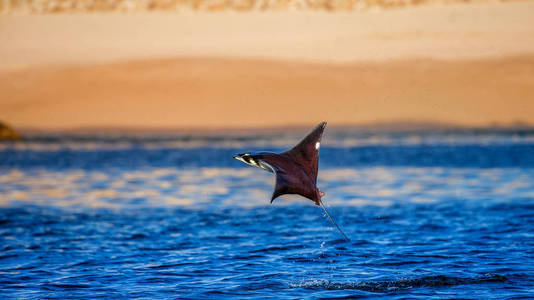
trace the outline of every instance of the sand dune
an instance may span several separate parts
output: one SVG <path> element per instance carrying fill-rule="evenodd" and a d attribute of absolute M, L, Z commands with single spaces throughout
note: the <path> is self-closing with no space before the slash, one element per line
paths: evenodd
<path fill-rule="evenodd" d="M 308 124 L 323 120 L 346 125 L 402 121 L 433 121 L 466 126 L 509 125 L 519 123 L 534 125 L 534 2 L 467 5 L 429 6 L 394 11 L 338 13 L 261 13 L 89 15 L 31 16 L 13 15 L 0 17 L 0 57 L 0 119 L 22 128 L 65 129 L 83 127 L 210 128 L 282 126 Z"/>

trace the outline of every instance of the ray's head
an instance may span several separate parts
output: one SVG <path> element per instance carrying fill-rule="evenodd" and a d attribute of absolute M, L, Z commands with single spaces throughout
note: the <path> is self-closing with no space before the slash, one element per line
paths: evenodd
<path fill-rule="evenodd" d="M 242 153 L 232 157 L 235 159 L 243 162 L 249 165 L 263 169 L 270 172 L 273 172 L 272 167 L 260 159 L 261 155 L 261 154 Z"/>
<path fill-rule="evenodd" d="M 256 166 L 258 166 L 258 164 L 256 160 L 253 157 L 251 153 L 240 153 L 242 154 L 238 154 L 232 158 L 243 162 L 249 165 Z"/>

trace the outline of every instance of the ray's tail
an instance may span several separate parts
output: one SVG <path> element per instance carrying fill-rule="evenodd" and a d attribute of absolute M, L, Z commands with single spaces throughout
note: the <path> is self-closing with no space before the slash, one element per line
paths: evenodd
<path fill-rule="evenodd" d="M 347 241 L 351 241 L 350 240 L 344 233 L 340 228 L 335 222 L 327 210 L 321 199 L 319 197 L 319 202 L 321 206 L 327 215 L 330 219 L 333 224 L 339 231 Z"/>

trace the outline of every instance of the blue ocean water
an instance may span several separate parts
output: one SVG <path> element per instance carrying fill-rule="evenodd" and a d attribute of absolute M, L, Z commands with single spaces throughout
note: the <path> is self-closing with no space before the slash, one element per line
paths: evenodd
<path fill-rule="evenodd" d="M 0 142 L 0 297 L 17 299 L 98 298 L 203 299 L 245 298 L 332 299 L 363 298 L 424 299 L 522 299 L 534 296 L 534 131 L 437 131 L 390 133 L 327 129 L 321 148 L 318 186 L 327 194 L 323 199 L 331 214 L 352 241 L 345 241 L 320 208 L 308 200 L 295 196 L 283 197 L 270 204 L 274 175 L 231 159 L 234 154 L 254 150 L 282 151 L 296 143 L 306 132 L 270 132 L 258 134 L 98 136 L 92 135 L 34 135 L 19 143 Z"/>

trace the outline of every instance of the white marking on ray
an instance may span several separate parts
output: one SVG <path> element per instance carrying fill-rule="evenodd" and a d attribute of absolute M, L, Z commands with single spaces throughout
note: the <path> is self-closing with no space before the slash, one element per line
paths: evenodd
<path fill-rule="evenodd" d="M 270 165 L 262 161 L 260 161 L 259 166 L 261 168 L 269 172 L 274 173 L 275 173 L 275 172 L 274 168 Z"/>
<path fill-rule="evenodd" d="M 316 142 L 315 147 L 317 151 L 320 147 L 320 142 Z"/>

